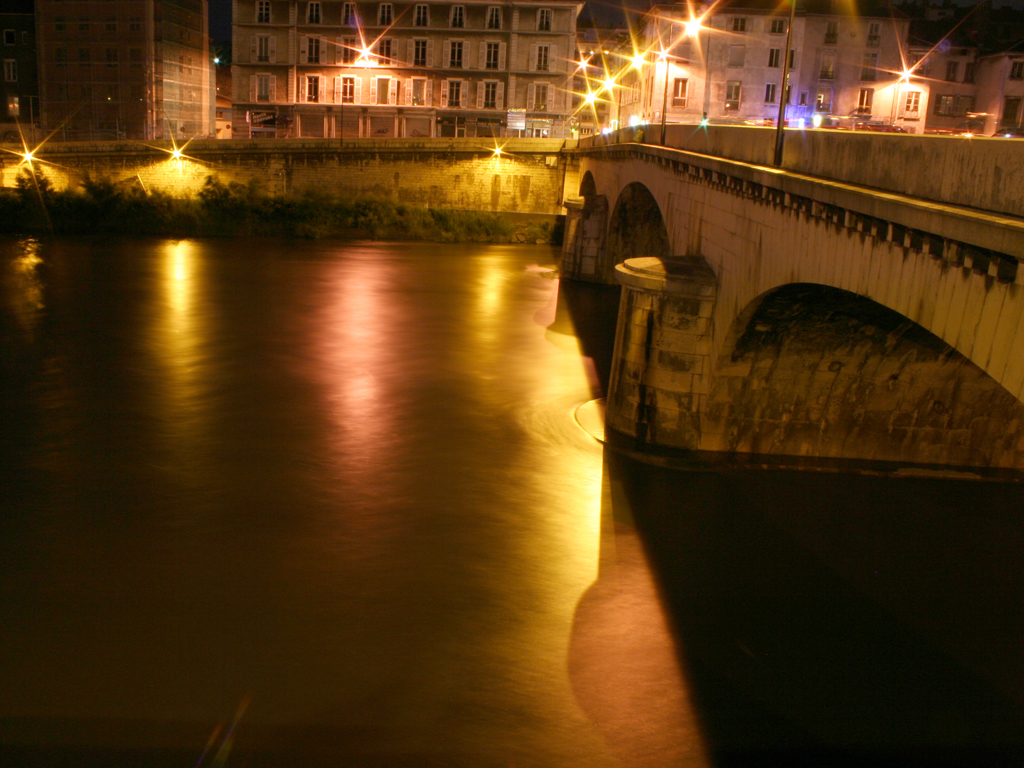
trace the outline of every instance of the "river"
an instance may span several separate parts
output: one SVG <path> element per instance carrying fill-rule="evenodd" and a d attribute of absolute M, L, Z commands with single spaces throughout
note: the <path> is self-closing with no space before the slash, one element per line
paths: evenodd
<path fill-rule="evenodd" d="M 24 240 L 0 242 L 0 754 L 5 765 L 158 766 L 673 766 L 805 764 L 954 764 L 1019 765 L 1024 678 L 1021 495 L 1018 485 L 750 469 L 694 472 L 647 466 L 605 450 L 574 418 L 577 407 L 603 394 L 616 296 L 610 289 L 560 286 L 552 247 L 261 240 Z"/>

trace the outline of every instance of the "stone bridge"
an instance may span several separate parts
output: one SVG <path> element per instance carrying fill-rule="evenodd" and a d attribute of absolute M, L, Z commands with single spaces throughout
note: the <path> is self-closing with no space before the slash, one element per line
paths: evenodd
<path fill-rule="evenodd" d="M 797 463 L 876 462 L 878 467 L 1024 469 L 1024 269 L 1024 143 L 826 132 L 788 133 L 782 169 L 770 166 L 775 134 L 769 129 L 671 127 L 667 147 L 599 139 L 569 151 L 573 158 L 562 269 L 563 277 L 623 284 L 606 416 L 610 439 L 647 453 L 685 449 L 723 456 Z"/>

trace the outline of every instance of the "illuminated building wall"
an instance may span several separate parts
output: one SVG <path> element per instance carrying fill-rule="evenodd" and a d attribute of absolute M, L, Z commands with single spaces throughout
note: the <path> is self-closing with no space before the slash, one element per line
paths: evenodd
<path fill-rule="evenodd" d="M 566 137 L 572 106 L 572 78 L 578 3 L 566 1 L 496 4 L 481 0 L 457 4 L 317 1 L 291 3 L 284 0 L 235 0 L 233 33 L 234 137 L 382 138 L 405 137 L 519 136 Z"/>

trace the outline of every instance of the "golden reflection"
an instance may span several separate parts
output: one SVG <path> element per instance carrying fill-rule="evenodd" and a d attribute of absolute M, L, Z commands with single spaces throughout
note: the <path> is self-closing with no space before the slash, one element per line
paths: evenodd
<path fill-rule="evenodd" d="M 39 254 L 39 242 L 33 238 L 28 238 L 20 242 L 21 253 L 8 264 L 3 275 L 3 287 L 9 305 L 20 327 L 31 342 L 44 306 L 43 283 L 38 271 L 43 262 Z"/>

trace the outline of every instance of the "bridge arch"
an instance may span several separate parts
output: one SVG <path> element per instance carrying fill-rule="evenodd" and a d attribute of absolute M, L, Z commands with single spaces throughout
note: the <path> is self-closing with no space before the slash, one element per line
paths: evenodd
<path fill-rule="evenodd" d="M 680 331 L 679 322 L 691 324 L 690 351 L 681 356 L 666 347 L 636 363 L 646 369 L 623 367 L 620 379 L 635 387 L 615 405 L 609 396 L 609 412 L 622 407 L 618 425 L 639 419 L 645 425 L 627 436 L 657 443 L 679 426 L 687 434 L 678 447 L 740 451 L 771 444 L 763 418 L 756 431 L 742 401 L 726 419 L 714 403 L 731 398 L 739 380 L 722 369 L 733 364 L 734 344 L 749 327 L 741 321 L 793 297 L 789 285 L 815 285 L 869 301 L 913 325 L 886 333 L 904 345 L 922 329 L 946 346 L 946 352 L 919 339 L 914 352 L 898 347 L 914 360 L 915 388 L 902 391 L 902 404 L 919 403 L 892 423 L 917 415 L 906 440 L 921 442 L 921 462 L 938 454 L 941 433 L 927 433 L 942 414 L 947 437 L 955 433 L 969 445 L 1000 437 L 998 429 L 981 420 L 984 414 L 954 408 L 941 414 L 923 413 L 923 370 L 937 376 L 945 395 L 972 389 L 977 397 L 1013 414 L 1024 394 L 1024 355 L 1010 352 L 1024 349 L 1024 273 L 1018 270 L 1012 244 L 990 220 L 964 225 L 968 212 L 944 212 L 869 190 L 851 189 L 716 158 L 633 144 L 591 152 L 581 157 L 581 172 L 593 174 L 598 192 L 618 201 L 609 225 L 608 262 L 623 240 L 611 237 L 617 225 L 629 218 L 618 205 L 625 191 L 642 188 L 662 213 L 669 253 L 692 261 L 683 271 L 701 277 L 689 305 L 672 295 L 632 303 L 633 343 L 659 342 Z M 947 440 L 949 462 L 1024 467 L 1024 443 L 1011 449 L 1003 439 L 1000 450 L 957 452 Z M 670 269 L 653 278 L 645 266 L 624 282 L 627 289 L 651 296 L 662 286 L 684 279 Z M 785 437 L 797 433 L 791 427 L 777 447 L 778 452 L 833 456 L 832 447 Z M 876 457 L 907 457 L 890 437 L 888 453 L 876 450 Z M 657 389 L 662 385 L 677 388 L 660 408 Z M 667 312 L 670 319 L 643 320 L 647 312 Z M 876 354 L 857 364 L 883 366 Z M 1010 251 L 993 250 L 998 243 L 1010 244 Z M 856 412 L 854 400 L 838 399 Z M 880 397 L 882 389 L 875 381 L 873 392 Z M 689 307 L 700 313 L 685 319 Z M 981 372 L 993 380 L 982 385 Z M 731 328 L 745 329 L 730 338 Z M 611 388 L 618 381 L 613 367 Z"/>
<path fill-rule="evenodd" d="M 672 254 L 665 222 L 661 207 L 649 189 L 642 182 L 631 182 L 623 187 L 618 195 L 610 218 L 607 239 L 607 252 L 612 266 L 633 257 L 666 257 Z"/>

